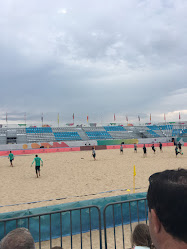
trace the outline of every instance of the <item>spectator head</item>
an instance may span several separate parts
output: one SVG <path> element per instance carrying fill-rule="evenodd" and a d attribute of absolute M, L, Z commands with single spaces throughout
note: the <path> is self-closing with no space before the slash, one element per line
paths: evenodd
<path fill-rule="evenodd" d="M 149 211 L 149 227 L 152 240 L 156 248 L 162 249 L 163 244 L 167 241 L 170 246 L 167 248 L 187 248 L 187 170 L 183 169 L 176 170 L 168 170 L 161 172 L 156 173 L 149 177 L 149 186 L 147 196 Z"/>
<path fill-rule="evenodd" d="M 0 245 L 0 249 L 35 249 L 35 244 L 32 236 L 28 229 L 24 228 L 18 228 L 14 230 L 13 230 L 6 235 L 1 241 Z"/>
<path fill-rule="evenodd" d="M 131 242 L 133 246 L 142 246 L 150 248 L 152 248 L 152 243 L 151 239 L 148 225 L 144 224 L 138 224 L 135 228 L 132 234 L 131 238 Z"/>

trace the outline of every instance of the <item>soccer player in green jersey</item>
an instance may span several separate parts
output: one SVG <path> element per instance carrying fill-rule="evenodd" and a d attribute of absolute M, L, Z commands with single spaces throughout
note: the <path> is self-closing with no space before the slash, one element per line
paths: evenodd
<path fill-rule="evenodd" d="M 14 156 L 12 152 L 10 150 L 10 153 L 8 157 L 8 158 L 10 161 L 10 166 L 14 167 L 13 166 L 12 160 L 13 161 L 14 160 Z"/>
<path fill-rule="evenodd" d="M 37 177 L 37 179 L 39 175 L 40 177 L 40 160 L 42 163 L 41 165 L 43 166 L 43 162 L 41 158 L 39 157 L 37 156 L 39 155 L 36 155 L 31 165 L 31 168 L 33 164 L 35 161 L 35 168 Z"/>

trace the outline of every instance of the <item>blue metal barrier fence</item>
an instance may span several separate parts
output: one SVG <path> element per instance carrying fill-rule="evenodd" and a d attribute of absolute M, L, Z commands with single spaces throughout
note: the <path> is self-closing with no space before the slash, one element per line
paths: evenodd
<path fill-rule="evenodd" d="M 113 227 L 114 248 L 116 249 L 116 227 L 121 225 L 122 241 L 123 249 L 125 249 L 124 225 L 130 224 L 130 231 L 132 235 L 132 223 L 143 221 L 145 221 L 147 225 L 148 211 L 146 198 L 138 198 L 140 199 L 136 199 L 119 202 L 110 203 L 106 205 L 103 212 L 104 224 L 105 245 L 105 249 L 109 248 L 108 247 L 107 242 L 107 228 Z M 111 240 L 111 235 L 110 238 Z"/>
<path fill-rule="evenodd" d="M 9 232 L 14 229 L 19 227 L 23 227 L 28 228 L 34 238 L 35 242 L 39 241 L 39 248 L 41 249 L 41 242 L 44 240 L 50 240 L 50 248 L 52 248 L 52 239 L 60 237 L 60 246 L 63 247 L 63 236 L 70 236 L 71 244 L 71 249 L 73 248 L 73 235 L 80 234 L 80 248 L 83 248 L 82 238 L 82 234 L 89 231 L 90 243 L 90 248 L 92 249 L 92 230 L 98 230 L 99 234 L 99 248 L 102 249 L 101 224 L 101 214 L 99 208 L 96 206 L 85 206 L 87 207 L 76 208 L 67 210 L 55 211 L 48 213 L 44 213 L 15 218 L 11 218 L 2 220 L 0 220 L 1 229 L 3 227 L 4 232 L 4 236 Z M 63 223 L 67 225 L 63 227 Z M 56 231 L 54 236 L 53 231 Z M 97 219 L 94 217 L 98 217 Z"/>
<path fill-rule="evenodd" d="M 114 202 L 115 201 L 114 197 L 109 198 L 110 202 L 104 206 L 100 205 L 90 205 L 73 208 L 69 208 L 37 214 L 28 215 L 24 215 L 21 217 L 11 217 L 13 218 L 5 217 L 0 220 L 0 238 L 2 238 L 12 230 L 18 227 L 24 227 L 29 229 L 34 239 L 34 241 L 39 243 L 39 249 L 42 249 L 41 245 L 42 241 L 46 241 L 50 244 L 48 248 L 52 248 L 52 243 L 53 239 L 59 238 L 59 246 L 63 247 L 63 241 L 67 238 L 70 240 L 68 248 L 74 248 L 73 236 L 76 235 L 81 236 L 77 245 L 76 243 L 76 248 L 95 248 L 92 243 L 96 238 L 94 233 L 97 231 L 97 248 L 102 249 L 102 230 L 104 227 L 104 245 L 105 249 L 108 249 L 108 239 L 113 240 L 112 245 L 113 243 L 115 249 L 117 248 L 116 241 L 117 236 L 116 229 L 120 230 L 122 243 L 122 246 L 118 248 L 127 248 L 125 234 L 124 225 L 129 224 L 130 232 L 132 234 L 132 224 L 134 223 L 142 221 L 147 223 L 148 211 L 146 197 L 140 198 L 136 198 L 137 195 L 125 196 L 126 200 Z M 83 234 L 85 234 L 87 240 L 89 240 L 89 246 L 83 246 Z M 110 238 L 107 238 L 107 232 L 109 230 L 113 229 L 113 239 L 110 233 Z M 145 196 L 146 192 L 138 195 L 140 196 Z M 121 199 L 118 195 L 115 200 L 120 200 Z M 95 238 L 93 240 L 93 233 Z M 137 199 L 130 198 L 133 197 Z"/>

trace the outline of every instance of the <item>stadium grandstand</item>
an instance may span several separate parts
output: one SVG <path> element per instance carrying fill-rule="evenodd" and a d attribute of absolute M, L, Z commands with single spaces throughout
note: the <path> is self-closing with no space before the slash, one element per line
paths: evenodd
<path fill-rule="evenodd" d="M 161 138 L 182 138 L 185 143 L 187 140 L 187 123 L 179 124 L 171 124 L 167 124 L 150 125 L 128 126 L 115 125 L 101 126 L 90 126 L 84 127 L 80 126 L 76 127 L 38 127 L 12 128 L 4 127 L 0 128 L 0 144 L 22 144 L 42 142 L 78 141 L 101 140 L 110 140 L 110 145 L 112 140 L 121 139 L 143 139 L 150 138 L 148 139 Z"/>

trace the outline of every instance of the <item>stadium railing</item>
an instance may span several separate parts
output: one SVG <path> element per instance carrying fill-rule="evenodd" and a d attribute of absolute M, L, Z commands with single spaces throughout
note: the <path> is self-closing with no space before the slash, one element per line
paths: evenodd
<path fill-rule="evenodd" d="M 105 206 L 102 214 L 101 208 L 95 205 L 92 205 L 79 208 L 75 208 L 44 213 L 14 218 L 2 219 L 0 223 L 1 238 L 14 229 L 18 227 L 25 227 L 29 229 L 34 239 L 40 249 L 42 248 L 42 241 L 50 243 L 49 244 L 48 248 L 52 248 L 52 240 L 59 238 L 58 242 L 62 248 L 65 244 L 63 239 L 67 238 L 70 242 L 68 248 L 96 248 L 92 245 L 96 242 L 94 240 L 96 237 L 97 243 L 97 249 L 108 248 L 108 242 L 110 242 L 110 249 L 112 244 L 114 249 L 121 238 L 120 244 L 121 244 L 120 248 L 130 248 L 130 244 L 126 241 L 130 239 L 124 236 L 127 231 L 127 225 L 131 234 L 132 232 L 132 225 L 143 221 L 147 223 L 148 211 L 146 198 L 139 198 L 141 199 L 136 199 L 118 202 L 110 203 Z M 74 234 L 80 236 L 78 245 L 74 246 L 73 239 Z M 89 245 L 84 246 L 83 239 L 83 234 L 88 241 Z M 107 232 L 112 229 L 113 231 L 113 236 L 107 237 Z M 104 246 L 102 243 L 102 228 L 104 228 Z M 95 232 L 97 232 L 97 236 L 95 236 Z"/>
<path fill-rule="evenodd" d="M 16 218 L 12 218 L 0 220 L 0 227 L 1 231 L 4 230 L 3 237 L 10 231 L 19 227 L 25 227 L 29 229 L 34 239 L 34 241 L 39 243 L 39 249 L 43 248 L 42 247 L 42 241 L 49 240 L 49 247 L 52 248 L 52 240 L 56 238 L 60 238 L 60 246 L 63 247 L 63 236 L 70 236 L 70 245 L 73 249 L 73 235 L 80 234 L 80 247 L 83 248 L 83 233 L 89 232 L 90 248 L 92 248 L 92 234 L 93 230 L 98 230 L 98 242 L 99 246 L 98 248 L 102 249 L 101 224 L 101 213 L 99 208 L 93 205 L 79 208 L 75 208 L 66 210 L 61 210 L 50 212 L 20 217 Z M 65 224 L 65 226 L 62 225 Z"/>
<path fill-rule="evenodd" d="M 113 240 L 110 232 L 109 243 L 110 245 L 114 243 L 114 248 L 118 248 L 117 243 L 121 237 L 120 249 L 121 248 L 125 249 L 126 248 L 127 239 L 125 239 L 125 232 L 127 232 L 127 227 L 123 226 L 129 224 L 129 232 L 131 235 L 133 230 L 132 227 L 133 222 L 135 224 L 140 222 L 141 221 L 145 221 L 147 225 L 148 217 L 148 211 L 147 202 L 146 198 L 141 198 L 139 199 L 129 200 L 125 201 L 110 203 L 106 205 L 103 211 L 104 227 L 104 233 L 105 249 L 107 249 L 108 245 L 107 230 L 111 227 L 113 231 Z M 129 240 L 128 247 L 130 243 L 130 238 L 128 238 Z M 116 231 L 116 227 L 118 228 L 117 233 Z M 119 246 L 119 241 L 118 244 Z"/>

